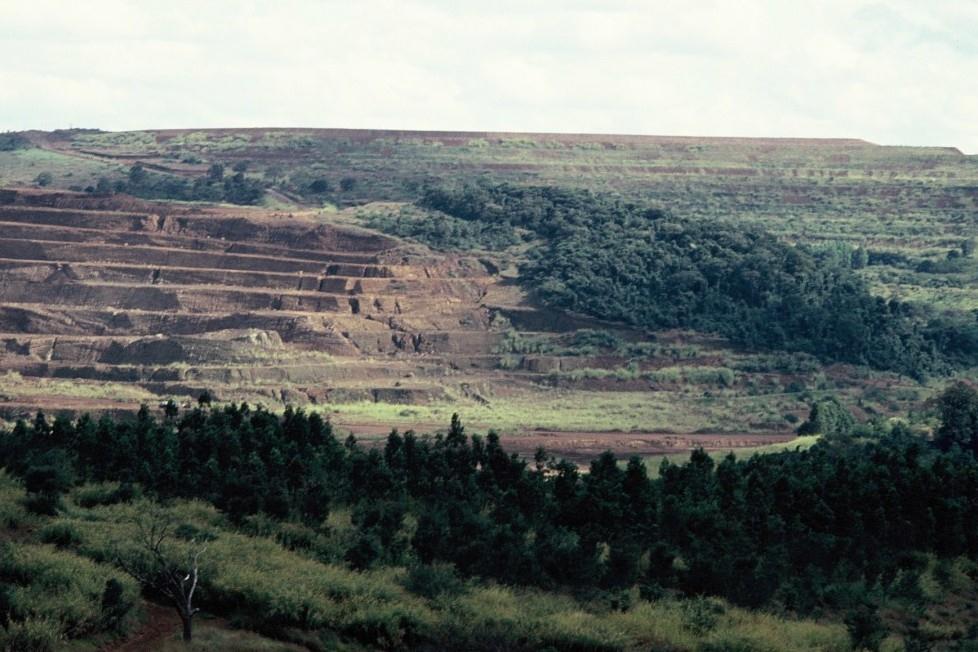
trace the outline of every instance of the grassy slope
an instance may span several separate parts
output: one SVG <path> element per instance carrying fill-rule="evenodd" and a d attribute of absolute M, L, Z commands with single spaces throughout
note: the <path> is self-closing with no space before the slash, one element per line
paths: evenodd
<path fill-rule="evenodd" d="M 276 531 L 289 526 L 269 523 L 257 527 L 255 536 L 236 531 L 212 508 L 200 503 L 177 503 L 166 510 L 180 523 L 189 524 L 213 536 L 202 562 L 202 585 L 198 603 L 206 610 L 217 610 L 221 616 L 232 616 L 222 605 L 237 604 L 240 622 L 258 627 L 266 617 L 287 625 L 280 633 L 296 641 L 318 640 L 325 649 L 373 650 L 406 644 L 410 630 L 427 639 L 471 640 L 528 641 L 580 649 L 636 650 L 659 649 L 692 650 L 705 643 L 752 645 L 747 649 L 816 651 L 849 649 L 842 625 L 799 620 L 749 612 L 717 602 L 707 610 L 715 613 L 704 628 L 689 605 L 666 599 L 651 603 L 636 599 L 626 611 L 611 611 L 598 605 L 582 604 L 565 595 L 471 583 L 458 594 L 427 599 L 408 592 L 402 585 L 407 570 L 390 567 L 358 574 L 329 559 L 331 550 L 341 551 L 349 536 L 349 523 L 342 513 L 332 514 L 330 532 L 317 548 L 289 550 L 276 542 Z M 0 475 L 4 510 L 16 511 L 17 520 L 0 523 L 0 540 L 14 539 L 18 554 L 35 549 L 38 532 L 55 523 L 71 529 L 79 539 L 65 548 L 43 547 L 47 566 L 85 564 L 89 572 L 111 573 L 111 560 L 118 545 L 126 546 L 134 531 L 134 522 L 153 505 L 141 503 L 82 508 L 70 498 L 62 516 L 54 518 L 29 517 L 18 505 L 24 493 L 9 476 Z M 193 649 L 276 651 L 294 649 L 245 631 L 229 631 L 222 622 L 209 619 L 198 616 L 199 639 Z M 76 606 L 39 592 L 32 607 L 57 620 Z M 173 637 L 163 637 L 140 649 L 161 650 L 180 649 Z M 95 639 L 72 641 L 72 650 L 91 650 Z M 130 631 L 139 632 L 139 622 L 129 622 Z M 66 579 L 68 592 L 75 590 L 72 579 Z M 78 491 L 99 492 L 96 485 Z"/>
<path fill-rule="evenodd" d="M 196 643 L 188 649 L 179 640 L 179 621 L 167 608 L 145 603 L 126 622 L 126 633 L 108 648 L 165 651 L 183 649 L 280 652 L 310 648 L 361 651 L 396 648 L 417 636 L 430 640 L 450 639 L 465 648 L 465 641 L 524 641 L 533 645 L 575 649 L 666 650 L 755 650 L 842 651 L 851 649 L 838 614 L 827 614 L 823 620 L 804 620 L 739 609 L 715 600 L 682 602 L 668 597 L 649 603 L 632 594 L 625 610 L 612 610 L 598 603 L 580 603 L 565 595 L 468 582 L 460 591 L 425 599 L 404 589 L 407 569 L 394 567 L 359 573 L 348 571 L 337 558 L 352 536 L 349 512 L 338 508 L 329 517 L 329 527 L 310 545 L 297 544 L 295 526 L 255 518 L 244 530 L 235 530 L 213 508 L 197 502 L 176 502 L 165 510 L 177 522 L 213 537 L 202 560 L 203 583 L 197 602 L 205 611 L 196 618 Z M 33 626 L 52 629 L 55 622 L 83 622 L 93 614 L 95 600 L 83 597 L 114 574 L 124 580 L 133 599 L 135 587 L 112 567 L 112 556 L 131 539 L 136 520 L 157 506 L 147 502 L 80 508 L 78 497 L 108 493 L 116 485 L 87 485 L 72 492 L 60 517 L 30 516 L 20 504 L 25 494 L 18 483 L 0 471 L 0 541 L 12 545 L 15 558 L 36 566 L 37 585 L 20 593 L 19 604 L 38 616 Z M 939 562 L 934 559 L 905 597 L 892 597 L 880 612 L 892 633 L 880 649 L 900 651 L 911 622 L 917 622 L 917 633 L 939 649 L 966 635 L 974 615 L 978 578 L 975 563 L 961 559 Z M 111 635 L 63 632 L 57 648 L 86 652 L 104 645 Z M 38 544 L 45 532 L 57 529 L 73 531 L 76 540 L 62 547 Z M 248 628 L 269 628 L 268 617 L 278 624 L 270 628 L 292 643 L 257 634 Z M 229 627 L 230 617 L 245 629 Z M 291 550 L 278 541 L 292 541 Z"/>

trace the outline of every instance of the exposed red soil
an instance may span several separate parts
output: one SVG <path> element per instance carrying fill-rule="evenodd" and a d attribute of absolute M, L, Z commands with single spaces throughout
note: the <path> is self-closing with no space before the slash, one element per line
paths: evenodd
<path fill-rule="evenodd" d="M 166 607 L 150 602 L 146 602 L 145 607 L 147 618 L 133 634 L 121 641 L 114 642 L 102 647 L 100 652 L 144 652 L 153 648 L 156 644 L 182 630 L 182 625 L 179 617 L 173 607 Z"/>
<path fill-rule="evenodd" d="M 531 459 L 538 448 L 542 448 L 549 454 L 575 462 L 586 463 L 609 449 L 620 458 L 636 455 L 642 457 L 680 453 L 699 448 L 716 451 L 744 449 L 791 441 L 797 436 L 791 431 L 764 433 L 697 433 L 689 434 L 654 432 L 580 431 L 564 431 L 531 429 L 516 433 L 503 434 L 501 438 L 507 450 Z M 335 426 L 340 435 L 351 432 L 368 445 L 381 447 L 392 428 L 389 424 L 373 423 L 340 424 Z M 412 429 L 419 433 L 432 433 L 445 430 L 445 423 L 421 422 L 412 425 Z M 477 423 L 470 423 L 466 426 L 473 431 L 485 432 L 488 428 Z"/>
<path fill-rule="evenodd" d="M 792 432 L 781 432 L 768 434 L 748 433 L 706 433 L 684 434 L 645 432 L 595 432 L 535 431 L 505 439 L 507 449 L 528 457 L 541 447 L 551 454 L 577 462 L 586 462 L 609 450 L 613 452 L 620 458 L 635 455 L 642 457 L 680 453 L 698 448 L 709 450 L 735 450 L 791 441 L 795 436 Z"/>

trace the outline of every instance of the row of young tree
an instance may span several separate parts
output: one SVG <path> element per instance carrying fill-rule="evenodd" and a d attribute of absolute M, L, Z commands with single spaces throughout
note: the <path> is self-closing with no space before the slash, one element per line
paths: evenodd
<path fill-rule="evenodd" d="M 265 192 L 263 181 L 245 175 L 247 164 L 236 166 L 232 174 L 225 174 L 225 167 L 219 163 L 211 165 L 206 175 L 191 179 L 169 174 L 149 171 L 139 163 L 130 168 L 127 179 L 115 182 L 111 187 L 111 191 L 124 192 L 141 198 L 187 201 L 227 202 L 236 204 L 253 205 L 261 201 Z"/>
<path fill-rule="evenodd" d="M 357 534 L 345 557 L 355 569 L 385 564 L 448 562 L 464 575 L 512 583 L 612 595 L 636 584 L 647 598 L 667 593 L 719 595 L 744 606 L 776 606 L 798 613 L 847 608 L 864 598 L 868 585 L 898 591 L 921 571 L 925 555 L 978 557 L 978 393 L 966 385 L 953 386 L 939 399 L 943 423 L 933 443 L 913 435 L 903 426 L 863 426 L 854 438 L 851 420 L 829 415 L 836 408 L 824 404 L 811 415 L 817 423 L 832 424 L 832 435 L 809 450 L 719 461 L 698 450 L 684 466 L 663 462 L 658 479 L 651 479 L 638 457 L 623 464 L 608 452 L 592 462 L 587 472 L 539 452 L 532 462 L 506 452 L 496 434 L 467 436 L 457 416 L 447 433 L 431 437 L 393 431 L 383 447 L 364 448 L 351 438 L 340 443 L 327 420 L 290 409 L 280 416 L 244 405 L 197 409 L 157 420 L 144 408 L 133 420 L 38 418 L 0 433 L 0 465 L 24 477 L 33 510 L 55 512 L 60 494 L 82 480 L 122 481 L 121 493 L 135 483 L 160 498 L 183 497 L 210 500 L 237 522 L 254 513 L 322 528 L 331 504 L 350 507 Z"/>
<path fill-rule="evenodd" d="M 848 256 L 840 258 L 829 251 L 788 244 L 761 229 L 718 221 L 691 221 L 610 195 L 556 187 L 528 187 L 503 184 L 427 188 L 418 203 L 461 222 L 481 225 L 474 233 L 490 233 L 496 242 L 500 231 L 538 242 L 521 272 L 524 282 L 547 304 L 648 329 L 685 328 L 718 333 L 749 347 L 806 352 L 827 360 L 863 364 L 920 377 L 978 363 L 978 321 L 970 314 L 939 315 L 920 307 L 872 296 Z"/>

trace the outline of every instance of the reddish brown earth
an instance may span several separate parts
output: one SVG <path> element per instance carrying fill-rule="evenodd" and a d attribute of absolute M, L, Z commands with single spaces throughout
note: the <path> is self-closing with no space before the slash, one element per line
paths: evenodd
<path fill-rule="evenodd" d="M 585 463 L 610 450 L 620 458 L 626 458 L 633 455 L 644 457 L 680 453 L 698 448 L 709 450 L 734 450 L 761 446 L 789 441 L 796 436 L 792 433 L 763 434 L 753 433 L 704 433 L 686 434 L 631 432 L 588 432 L 538 431 L 507 439 L 507 448 L 530 457 L 539 448 L 543 448 L 550 454 L 576 462 Z"/>
<path fill-rule="evenodd" d="M 175 649 L 184 645 L 179 641 L 182 631 L 182 624 L 174 608 L 146 601 L 144 605 L 147 618 L 126 638 L 106 644 L 100 648 L 100 652 L 144 652 L 161 649 Z M 243 630 L 234 630 L 226 619 L 199 615 L 195 618 L 193 649 L 204 649 L 205 643 L 200 641 L 214 640 L 206 635 L 213 630 L 231 630 L 235 632 L 221 647 L 222 651 L 238 649 L 234 642 L 241 640 L 250 649 L 257 647 L 260 641 L 271 643 L 268 639 L 261 639 L 257 634 Z M 274 649 L 301 652 L 307 648 L 274 640 Z"/>
<path fill-rule="evenodd" d="M 328 365 L 294 371 L 307 352 L 389 361 L 403 376 L 414 371 L 412 364 L 393 363 L 392 356 L 414 358 L 489 354 L 498 335 L 487 328 L 492 309 L 482 299 L 498 279 L 477 258 L 420 253 L 378 233 L 324 224 L 312 218 L 246 208 L 191 208 L 120 197 L 112 200 L 65 192 L 6 191 L 0 203 L 0 367 L 32 377 L 80 378 L 141 383 L 216 381 L 211 370 L 245 363 L 249 374 L 282 384 L 324 384 Z M 393 391 L 401 385 L 386 381 L 365 391 Z M 179 363 L 202 365 L 193 369 L 172 367 Z M 227 377 L 225 382 L 247 382 L 249 378 Z M 282 359 L 281 365 L 269 364 L 268 358 Z"/>
<path fill-rule="evenodd" d="M 181 631 L 182 625 L 179 617 L 173 608 L 170 608 L 146 601 L 145 606 L 147 618 L 134 633 L 124 640 L 111 643 L 101 648 L 101 652 L 143 652 L 152 648 L 161 641 L 170 637 L 176 632 Z"/>
<path fill-rule="evenodd" d="M 506 449 L 531 459 L 538 449 L 543 448 L 548 454 L 581 464 L 586 464 L 606 451 L 612 451 L 618 458 L 659 456 L 685 452 L 698 448 L 710 451 L 736 450 L 786 442 L 792 440 L 796 435 L 790 432 L 774 433 L 699 433 L 683 434 L 656 432 L 648 432 L 528 430 L 506 438 Z M 381 446 L 391 429 L 387 424 L 358 423 L 353 425 L 342 425 L 337 428 L 342 432 L 352 432 L 366 445 Z M 424 433 L 444 430 L 444 424 L 422 423 L 413 427 L 415 431 Z M 478 424 L 468 424 L 478 430 Z"/>

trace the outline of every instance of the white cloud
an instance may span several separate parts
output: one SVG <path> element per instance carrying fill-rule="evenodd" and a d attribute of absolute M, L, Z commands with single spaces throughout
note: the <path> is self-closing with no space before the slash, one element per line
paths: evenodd
<path fill-rule="evenodd" d="M 0 129 L 95 126 L 107 129 L 226 126 L 297 126 L 645 133 L 707 135 L 860 137 L 887 144 L 954 145 L 978 153 L 978 4 L 953 2 L 834 0 L 792 3 L 763 0 L 661 2 L 559 0 L 477 2 L 360 0 L 356 3 L 291 0 L 283 2 L 93 1 L 78 3 L 42 0 L 31 3 L 0 2 Z"/>

